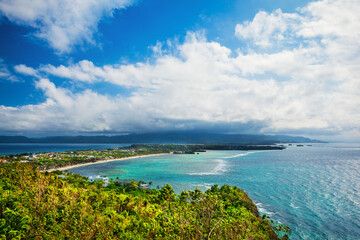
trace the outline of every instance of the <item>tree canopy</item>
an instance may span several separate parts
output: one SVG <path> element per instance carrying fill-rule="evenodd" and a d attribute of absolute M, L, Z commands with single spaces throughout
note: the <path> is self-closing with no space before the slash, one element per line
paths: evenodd
<path fill-rule="evenodd" d="M 193 191 L 184 191 L 177 196 L 170 185 L 166 185 L 159 190 L 153 189 L 141 189 L 135 183 L 122 184 L 113 181 L 105 188 L 101 182 L 89 182 L 86 178 L 76 174 L 68 173 L 62 178 L 58 177 L 59 171 L 51 173 L 45 172 L 40 172 L 37 166 L 29 163 L 8 163 L 0 165 L 0 239 L 273 239 L 287 239 L 291 230 L 286 226 L 276 224 L 266 216 L 260 216 L 255 205 L 248 197 L 245 192 L 236 187 L 226 185 L 219 187 L 215 185 L 204 193 L 197 189 Z"/>

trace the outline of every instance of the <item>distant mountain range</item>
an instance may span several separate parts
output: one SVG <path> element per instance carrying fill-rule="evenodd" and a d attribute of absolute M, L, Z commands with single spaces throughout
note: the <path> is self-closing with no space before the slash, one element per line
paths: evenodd
<path fill-rule="evenodd" d="M 133 134 L 113 136 L 59 136 L 35 138 L 30 138 L 23 136 L 0 136 L 0 143 L 156 143 L 160 144 L 164 143 L 185 144 L 217 144 L 240 145 L 265 145 L 283 143 L 317 143 L 323 141 L 320 141 L 303 137 L 298 137 L 283 135 L 263 135 L 241 134 L 228 134 L 212 133 L 194 132 L 185 131 L 181 132 L 167 132 L 155 133 Z"/>

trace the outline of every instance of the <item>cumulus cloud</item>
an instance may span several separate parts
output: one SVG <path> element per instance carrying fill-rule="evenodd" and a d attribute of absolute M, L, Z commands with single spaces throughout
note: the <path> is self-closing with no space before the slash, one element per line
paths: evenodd
<path fill-rule="evenodd" d="M 272 13 L 269 13 L 262 11 L 256 14 L 252 22 L 246 21 L 241 24 L 237 24 L 235 30 L 235 35 L 240 38 L 245 40 L 252 39 L 254 44 L 263 47 L 269 47 L 281 41 L 288 40 L 286 35 L 290 35 L 292 30 L 296 29 L 298 23 L 301 19 L 298 14 L 290 14 L 284 13 L 279 9 Z"/>
<path fill-rule="evenodd" d="M 360 3 L 356 0 L 323 0 L 309 3 L 307 6 L 294 13 L 284 13 L 279 9 L 271 13 L 261 11 L 257 13 L 252 21 L 246 21 L 236 25 L 235 31 L 235 35 L 239 38 L 257 46 L 264 47 L 275 47 L 278 45 L 294 44 L 298 45 L 300 40 L 301 45 L 312 44 L 316 37 L 320 38 L 322 44 L 336 44 L 337 40 L 341 40 L 344 47 L 351 43 L 351 47 L 358 47 L 357 43 L 360 37 L 360 32 L 359 27 L 360 17 L 358 13 L 360 10 Z"/>
<path fill-rule="evenodd" d="M 345 37 L 350 39 L 359 38 L 360 31 L 359 27 L 360 17 L 358 13 L 360 10 L 360 3 L 356 0 L 324 0 L 310 3 L 309 5 L 300 10 L 300 14 L 304 15 L 305 17 L 302 21 L 298 34 L 305 37 Z"/>
<path fill-rule="evenodd" d="M 53 1 L 43 0 L 0 0 L 0 14 L 5 15 L 9 20 L 18 24 L 30 26 L 36 29 L 35 36 L 48 42 L 49 45 L 59 53 L 63 53 L 70 52 L 73 46 L 86 42 L 91 44 L 95 43 L 92 35 L 96 32 L 98 23 L 103 17 L 107 17 L 112 15 L 114 10 L 125 8 L 131 4 L 133 0 L 104 0 L 100 1 L 92 0 L 57 0 Z"/>
<path fill-rule="evenodd" d="M 19 107 L 12 107 L 0 106 L 0 118 L 4 120 L 1 124 L 1 132 L 36 132 L 57 133 L 92 132 L 100 132 L 113 131 L 128 132 L 148 131 L 151 129 L 167 129 L 171 126 L 160 119 L 149 118 L 148 112 L 143 111 L 130 99 L 126 99 L 120 96 L 114 97 L 99 94 L 91 90 L 87 90 L 74 94 L 69 90 L 64 88 L 58 87 L 48 79 L 42 78 L 37 81 L 35 85 L 39 90 L 43 91 L 47 98 L 45 102 L 35 105 L 27 105 Z"/>
<path fill-rule="evenodd" d="M 323 1 L 312 3 L 295 13 L 287 14 L 277 11 L 273 13 L 260 13 L 267 17 L 258 20 L 256 15 L 252 22 L 242 23 L 249 33 L 256 32 L 257 25 L 265 25 L 268 17 L 274 18 L 282 24 L 265 34 L 269 43 L 273 44 L 274 40 L 292 44 L 272 52 L 251 45 L 256 39 L 256 34 L 246 36 L 241 41 L 248 41 L 251 51 L 243 52 L 238 50 L 234 57 L 232 50 L 214 41 L 207 40 L 203 33 L 189 33 L 183 43 L 172 43 L 172 47 L 177 51 L 162 51 L 162 44 L 157 45 L 153 61 L 134 64 L 95 66 L 91 61 L 86 60 L 66 66 L 56 66 L 48 65 L 40 66 L 36 71 L 41 75 L 61 77 L 73 81 L 91 85 L 96 82 L 103 82 L 135 89 L 130 96 L 107 96 L 88 90 L 76 93 L 57 87 L 48 79 L 39 79 L 36 86 L 47 95 L 47 101 L 43 104 L 11 108 L 3 106 L 0 111 L 2 118 L 7 119 L 6 126 L 1 124 L 1 129 L 16 129 L 20 130 L 44 128 L 65 129 L 71 131 L 127 131 L 200 128 L 206 123 L 235 126 L 242 132 L 241 126 L 250 126 L 260 132 L 275 133 L 295 132 L 301 134 L 349 134 L 360 137 L 360 65 L 359 42 L 360 20 L 356 12 L 360 4 L 356 1 L 328 1 Z M 353 29 L 345 34 L 340 29 L 340 23 L 330 31 L 324 31 L 325 22 L 329 19 L 340 19 L 344 25 L 351 21 Z"/>

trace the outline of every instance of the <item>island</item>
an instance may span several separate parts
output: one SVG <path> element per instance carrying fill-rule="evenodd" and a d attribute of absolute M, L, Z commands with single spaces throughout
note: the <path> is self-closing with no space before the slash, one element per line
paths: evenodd
<path fill-rule="evenodd" d="M 63 169 L 78 166 L 84 164 L 91 164 L 109 161 L 114 161 L 138 157 L 162 154 L 193 154 L 210 150 L 224 150 L 228 151 L 237 150 L 247 151 L 272 150 L 282 150 L 286 148 L 284 146 L 274 145 L 216 145 L 196 144 L 192 145 L 184 144 L 134 144 L 130 146 L 108 149 L 71 151 L 61 152 L 31 153 L 25 153 L 13 155 L 2 156 L 0 161 L 4 163 L 19 162 L 27 163 L 28 162 L 32 163 L 38 166 L 40 170 L 47 171 L 58 169 Z"/>

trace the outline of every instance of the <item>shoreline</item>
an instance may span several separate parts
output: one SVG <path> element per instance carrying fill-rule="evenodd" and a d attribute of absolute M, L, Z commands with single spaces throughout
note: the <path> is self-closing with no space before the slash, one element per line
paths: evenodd
<path fill-rule="evenodd" d="M 83 163 L 72 165 L 57 168 L 47 169 L 49 170 L 44 170 L 41 172 L 50 172 L 58 170 L 62 171 L 67 170 L 78 167 L 97 164 L 108 162 L 118 161 L 122 161 L 131 159 L 147 157 L 154 156 L 167 155 L 172 153 L 157 153 L 155 154 L 151 154 L 136 156 L 127 157 L 121 158 L 104 160 L 100 160 L 95 162 Z"/>

